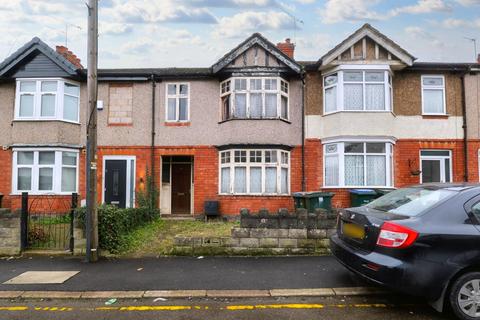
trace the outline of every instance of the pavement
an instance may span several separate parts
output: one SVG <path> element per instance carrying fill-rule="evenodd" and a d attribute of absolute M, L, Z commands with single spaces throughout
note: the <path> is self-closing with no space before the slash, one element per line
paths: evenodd
<path fill-rule="evenodd" d="M 71 257 L 45 257 L 35 256 L 26 258 L 0 259 L 0 291 L 72 291 L 76 292 L 93 291 L 142 291 L 165 290 L 254 290 L 344 288 L 371 286 L 349 272 L 331 256 L 257 257 L 180 257 L 133 259 L 103 259 L 96 263 L 90 264 L 79 258 Z M 80 271 L 65 282 L 58 284 L 4 284 L 9 280 L 29 271 Z"/>

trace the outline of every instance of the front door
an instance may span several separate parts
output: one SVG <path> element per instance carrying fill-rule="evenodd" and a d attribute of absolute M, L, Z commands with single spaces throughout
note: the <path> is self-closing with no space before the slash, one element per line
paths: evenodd
<path fill-rule="evenodd" d="M 104 192 L 105 196 L 105 203 L 115 205 L 121 208 L 126 208 L 127 186 L 127 160 L 105 160 L 105 188 Z"/>
<path fill-rule="evenodd" d="M 190 214 L 191 196 L 191 164 L 178 164 L 172 163 L 171 168 L 172 172 L 171 173 L 172 193 L 171 210 L 172 214 Z"/>

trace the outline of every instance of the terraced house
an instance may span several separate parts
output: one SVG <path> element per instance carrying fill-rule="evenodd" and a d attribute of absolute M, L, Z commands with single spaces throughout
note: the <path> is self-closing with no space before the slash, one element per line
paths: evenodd
<path fill-rule="evenodd" d="M 480 138 L 479 119 L 479 64 L 417 63 L 412 55 L 370 25 L 365 25 L 315 62 L 298 62 L 293 59 L 294 46 L 289 40 L 275 45 L 259 34 L 253 34 L 209 68 L 99 69 L 98 118 L 98 198 L 100 202 L 126 207 L 134 206 L 137 192 L 144 189 L 151 176 L 159 191 L 159 204 L 162 214 L 202 214 L 206 201 L 217 201 L 222 214 L 238 214 L 241 208 L 276 210 L 280 208 L 293 209 L 292 192 L 326 190 L 335 192 L 334 206 L 348 206 L 348 189 L 371 187 L 393 188 L 420 182 L 478 180 Z M 85 198 L 85 154 L 87 113 L 86 72 L 74 54 L 64 47 L 51 48 L 35 37 L 0 64 L 0 191 L 5 197 L 3 207 L 20 208 L 20 193 L 27 191 L 33 198 L 49 194 L 64 197 L 75 191 Z"/>
<path fill-rule="evenodd" d="M 311 190 L 321 189 L 335 192 L 334 204 L 341 207 L 349 205 L 349 190 L 355 188 L 390 188 L 419 183 L 465 181 L 478 182 L 478 89 L 478 64 L 415 62 L 415 57 L 367 23 L 344 40 L 314 63 L 307 65 L 306 88 L 306 148 L 307 188 Z M 467 130 L 466 118 L 470 123 L 475 132 Z"/>
<path fill-rule="evenodd" d="M 291 192 L 301 190 L 302 98 L 301 66 L 293 60 L 293 44 L 282 43 L 286 54 L 259 34 L 254 34 L 228 53 L 210 68 L 117 69 L 99 70 L 98 117 L 98 197 L 101 202 L 126 207 L 134 206 L 136 192 L 144 189 L 148 174 L 152 176 L 160 192 L 159 201 L 162 214 L 202 214 L 206 200 L 217 200 L 222 213 L 237 214 L 244 206 L 255 210 L 264 207 L 275 210 L 281 207 L 292 207 Z M 85 155 L 87 112 L 86 73 L 75 56 L 65 48 L 52 49 L 36 37 L 0 64 L 0 113 L 1 176 L 0 192 L 5 195 L 4 206 L 20 207 L 20 193 L 27 191 L 32 196 L 51 194 L 63 196 L 75 191 L 85 198 Z"/>

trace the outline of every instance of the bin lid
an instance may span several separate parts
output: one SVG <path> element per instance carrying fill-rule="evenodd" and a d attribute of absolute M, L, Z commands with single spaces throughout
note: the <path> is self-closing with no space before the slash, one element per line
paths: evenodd
<path fill-rule="evenodd" d="M 377 188 L 374 190 L 378 193 L 382 193 L 383 194 L 388 193 L 397 189 L 393 188 Z"/>
<path fill-rule="evenodd" d="M 377 195 L 377 192 L 375 190 L 371 189 L 350 189 L 349 192 L 353 194 L 360 195 Z"/>
<path fill-rule="evenodd" d="M 296 192 L 292 194 L 293 197 L 298 198 L 303 198 L 322 197 L 333 197 L 335 194 L 331 192 L 312 191 L 310 192 Z"/>

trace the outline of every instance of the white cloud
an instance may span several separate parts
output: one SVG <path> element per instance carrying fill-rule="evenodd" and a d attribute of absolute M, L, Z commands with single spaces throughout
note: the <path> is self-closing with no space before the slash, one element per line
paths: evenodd
<path fill-rule="evenodd" d="M 461 27 L 468 28 L 480 28 L 480 18 L 475 20 L 466 20 L 453 18 L 449 18 L 444 20 L 439 23 L 436 23 L 446 28 L 452 29 L 455 28 L 463 28 Z"/>
<path fill-rule="evenodd" d="M 295 48 L 295 58 L 299 60 L 311 60 L 316 61 L 322 56 L 329 50 L 331 49 L 333 45 L 331 35 L 327 34 L 320 33 L 316 33 L 308 36 L 307 37 L 303 36 L 296 39 Z M 337 41 L 339 39 L 334 39 Z"/>
<path fill-rule="evenodd" d="M 122 47 L 122 52 L 126 54 L 138 55 L 142 55 L 144 56 L 148 54 L 155 46 L 155 42 L 152 39 L 145 37 L 139 39 L 125 43 Z"/>
<path fill-rule="evenodd" d="M 230 17 L 224 17 L 219 20 L 219 24 L 215 28 L 213 35 L 218 38 L 228 37 L 227 38 L 242 36 L 243 37 L 250 35 L 248 33 L 272 30 L 288 29 L 293 27 L 292 19 L 286 13 L 273 11 L 266 12 L 246 11 L 234 15 Z"/>
<path fill-rule="evenodd" d="M 128 24 L 118 23 L 103 21 L 99 21 L 99 35 L 118 35 L 130 33 L 133 29 L 132 25 Z"/>
<path fill-rule="evenodd" d="M 215 23 L 216 19 L 210 11 L 205 8 L 195 8 L 186 6 L 181 2 L 173 0 L 150 1 L 142 0 L 135 0 L 123 1 L 117 0 L 112 7 L 108 7 L 104 9 L 105 16 L 113 17 L 115 21 L 119 21 L 131 23 L 150 23 L 167 22 L 190 23 Z"/>
<path fill-rule="evenodd" d="M 480 0 L 457 0 L 457 2 L 464 6 L 467 6 L 480 5 Z"/>
<path fill-rule="evenodd" d="M 394 16 L 398 15 L 402 13 L 414 14 L 418 14 L 436 12 L 442 12 L 451 11 L 451 7 L 442 0 L 419 0 L 416 4 L 408 6 L 400 7 L 394 9 L 390 11 L 389 15 Z"/>
<path fill-rule="evenodd" d="M 427 49 L 431 45 L 438 49 L 445 47 L 445 43 L 443 42 L 434 35 L 422 28 L 417 26 L 410 26 L 405 28 L 406 35 L 415 40 L 420 40 L 423 46 L 427 47 Z"/>
<path fill-rule="evenodd" d="M 302 4 L 310 4 L 315 3 L 316 0 L 295 0 L 298 2 Z"/>
<path fill-rule="evenodd" d="M 325 6 L 320 11 L 322 22 L 328 24 L 336 23 L 345 21 L 354 22 L 365 20 L 378 20 L 382 19 L 382 16 L 374 11 L 372 7 L 380 2 L 377 0 L 327 0 Z"/>

